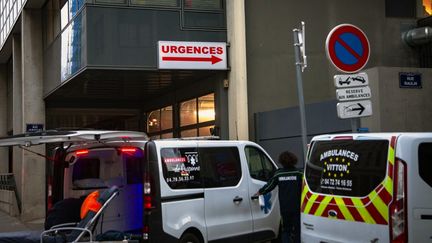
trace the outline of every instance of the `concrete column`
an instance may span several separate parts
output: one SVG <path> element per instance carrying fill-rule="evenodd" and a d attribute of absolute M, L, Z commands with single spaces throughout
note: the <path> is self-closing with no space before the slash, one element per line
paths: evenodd
<path fill-rule="evenodd" d="M 3 137 L 7 135 L 7 120 L 8 116 L 7 115 L 8 105 L 9 105 L 7 101 L 7 67 L 5 64 L 1 65 L 0 66 L 0 137 Z M 0 148 L 0 173 L 7 173 L 8 171 L 8 149 L 6 148 Z"/>
<path fill-rule="evenodd" d="M 247 84 L 246 48 L 245 19 L 245 0 L 232 0 L 226 1 L 227 7 L 227 25 L 228 43 L 230 44 L 229 53 L 229 57 L 231 70 L 228 75 L 229 84 L 228 95 L 229 134 L 230 139 L 249 140 L 248 117 L 248 107 Z"/>
<path fill-rule="evenodd" d="M 18 134 L 23 133 L 23 125 L 22 116 L 23 112 L 22 107 L 22 70 L 21 68 L 22 64 L 21 62 L 22 58 L 21 53 L 21 35 L 13 35 L 12 38 L 12 128 L 14 134 Z M 23 179 L 21 171 L 22 167 L 22 156 L 23 152 L 21 148 L 13 147 L 13 172 L 17 185 L 19 195 L 21 198 L 22 186 L 21 180 Z"/>
<path fill-rule="evenodd" d="M 22 50 L 22 116 L 23 120 L 22 127 L 23 132 L 26 128 L 26 124 L 45 124 L 45 106 L 43 98 L 43 59 L 42 52 L 43 48 L 42 35 L 42 19 L 41 10 L 28 9 L 24 9 L 22 13 L 22 36 L 21 40 Z M 35 155 L 35 154 L 24 151 L 23 156 L 21 173 L 21 177 L 22 212 L 21 217 L 23 221 L 28 220 L 42 218 L 45 216 L 45 158 Z M 34 146 L 31 150 L 45 155 L 45 146 Z"/>

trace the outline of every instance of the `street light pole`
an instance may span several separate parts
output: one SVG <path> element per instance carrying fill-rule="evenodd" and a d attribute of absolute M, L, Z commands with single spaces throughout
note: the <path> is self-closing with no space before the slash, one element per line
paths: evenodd
<path fill-rule="evenodd" d="M 305 51 L 305 25 L 303 21 L 301 23 L 301 29 L 296 29 L 298 28 L 293 29 L 294 42 L 295 58 L 296 71 L 297 83 L 297 90 L 299 102 L 300 117 L 301 123 L 301 128 L 302 142 L 304 161 L 306 160 L 307 148 L 307 130 L 306 123 L 305 108 L 303 92 L 303 86 L 302 73 L 307 66 Z"/>

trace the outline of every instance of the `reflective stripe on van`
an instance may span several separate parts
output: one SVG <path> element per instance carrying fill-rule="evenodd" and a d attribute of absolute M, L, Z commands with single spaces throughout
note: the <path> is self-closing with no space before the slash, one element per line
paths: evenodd
<path fill-rule="evenodd" d="M 305 214 L 332 219 L 336 219 L 349 221 L 362 222 L 369 224 L 389 225 L 389 206 L 392 200 L 393 194 L 393 175 L 395 159 L 395 150 L 396 136 L 392 136 L 389 146 L 387 160 L 387 174 L 382 182 L 373 190 L 367 195 L 363 197 L 350 197 L 315 193 L 311 190 L 306 182 L 306 177 L 304 178 L 302 195 L 301 198 L 301 212 Z"/>

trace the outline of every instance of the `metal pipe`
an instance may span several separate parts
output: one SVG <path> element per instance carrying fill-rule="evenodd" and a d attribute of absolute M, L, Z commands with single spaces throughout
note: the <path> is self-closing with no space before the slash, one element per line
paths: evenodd
<path fill-rule="evenodd" d="M 432 41 L 432 28 L 430 27 L 420 27 L 422 28 L 417 28 L 407 31 L 402 34 L 402 38 L 405 43 L 410 46 L 413 47 L 419 46 L 427 44 Z"/>

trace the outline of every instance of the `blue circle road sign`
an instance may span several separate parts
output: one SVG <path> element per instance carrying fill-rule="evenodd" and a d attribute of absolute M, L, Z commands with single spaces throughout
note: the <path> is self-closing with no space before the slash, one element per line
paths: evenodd
<path fill-rule="evenodd" d="M 327 56 L 336 68 L 341 71 L 347 73 L 356 73 L 364 67 L 368 61 L 370 53 L 369 41 L 363 31 L 354 25 L 348 24 L 341 24 L 332 29 L 328 35 L 326 41 L 326 50 Z"/>

